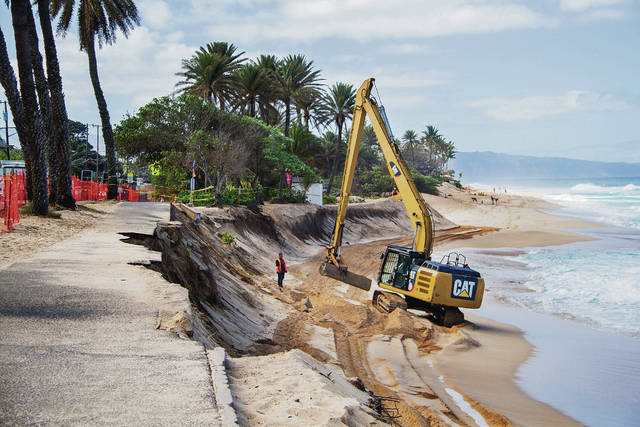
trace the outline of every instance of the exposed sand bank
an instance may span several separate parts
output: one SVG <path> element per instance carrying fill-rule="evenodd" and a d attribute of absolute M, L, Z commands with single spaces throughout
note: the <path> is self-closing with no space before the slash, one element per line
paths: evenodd
<path fill-rule="evenodd" d="M 498 232 L 475 237 L 471 240 L 441 245 L 438 249 L 445 250 L 454 247 L 501 248 L 518 248 L 559 245 L 582 241 L 594 240 L 590 237 L 573 232 L 570 229 L 579 229 L 600 227 L 600 224 L 549 214 L 541 211 L 558 209 L 556 205 L 536 198 L 508 193 L 497 194 L 497 204 L 491 204 L 491 194 L 469 189 L 461 190 L 454 186 L 445 183 L 441 188 L 443 194 L 447 194 L 447 198 L 440 196 L 424 195 L 425 200 L 449 220 L 461 226 L 482 226 L 499 228 Z M 476 198 L 477 202 L 472 202 L 472 197 Z"/>
<path fill-rule="evenodd" d="M 477 316 L 467 309 L 469 325 L 445 329 L 433 324 L 423 313 L 399 310 L 387 316 L 371 307 L 371 295 L 317 274 L 333 221 L 331 208 L 319 213 L 315 207 L 295 205 L 266 205 L 263 211 L 271 216 L 254 216 L 244 208 L 200 209 L 206 220 L 183 219 L 183 226 L 171 222 L 161 232 L 172 251 L 183 245 L 183 251 L 163 253 L 163 262 L 175 269 L 170 280 L 186 285 L 209 324 L 209 339 L 223 344 L 232 356 L 242 356 L 229 362 L 231 388 L 242 422 L 249 425 L 318 424 L 317 412 L 327 409 L 322 425 L 356 424 L 375 419 L 378 424 L 390 423 L 397 412 L 401 425 L 574 425 L 578 423 L 554 409 L 525 395 L 512 380 L 519 365 L 531 355 L 532 347 L 517 328 Z M 447 197 L 425 196 L 435 213 L 437 253 L 453 247 L 516 248 L 586 240 L 590 239 L 565 229 L 595 226 L 586 222 L 567 219 L 539 212 L 554 206 L 538 200 L 514 195 L 500 196 L 497 204 L 470 202 L 470 192 L 444 186 Z M 344 258 L 352 270 L 375 279 L 379 263 L 378 255 L 388 243 L 411 244 L 411 227 L 400 202 L 383 200 L 352 205 L 345 231 Z M 291 267 L 282 293 L 277 289 L 272 258 L 282 249 Z M 220 234 L 225 231 L 235 234 L 234 244 L 221 245 Z M 368 392 L 398 401 L 367 401 Z M 389 416 L 380 417 L 382 405 Z M 83 228 L 63 232 L 59 238 Z M 333 379 L 325 377 L 332 371 Z"/>
<path fill-rule="evenodd" d="M 398 399 L 390 407 L 402 415 L 401 425 L 438 425 L 442 424 L 483 425 L 576 425 L 574 421 L 556 410 L 527 396 L 513 381 L 517 367 L 531 355 L 532 348 L 517 328 L 471 315 L 477 323 L 448 329 L 433 325 L 423 313 L 398 311 L 386 316 L 371 307 L 369 294 L 319 275 L 318 268 L 324 257 L 322 249 L 331 233 L 334 213 L 307 206 L 267 205 L 264 210 L 272 220 L 261 219 L 233 209 L 201 209 L 208 219 L 203 223 L 188 221 L 184 224 L 192 231 L 185 249 L 196 262 L 190 269 L 197 275 L 197 282 L 206 284 L 205 276 L 211 273 L 216 289 L 198 288 L 192 290 L 200 299 L 217 337 L 233 355 L 246 356 L 230 362 L 231 388 L 239 404 L 240 418 L 252 425 L 287 423 L 293 415 L 298 424 L 313 423 L 313 411 L 302 410 L 296 399 L 313 399 L 305 377 L 318 374 L 301 366 L 297 380 L 283 381 L 282 366 L 287 366 L 285 350 L 300 349 L 327 367 L 339 366 L 343 376 L 352 384 L 360 384 L 376 395 Z M 468 192 L 444 188 L 451 197 L 425 197 L 435 212 L 437 252 L 461 246 L 494 248 L 508 246 L 514 248 L 585 240 L 584 236 L 564 230 L 592 225 L 539 212 L 553 206 L 538 200 L 512 195 L 499 201 L 497 206 L 467 202 Z M 411 229 L 400 202 L 380 200 L 350 206 L 351 218 L 346 224 L 343 257 L 351 270 L 375 279 L 379 262 L 378 255 L 388 243 L 411 244 Z M 253 385 L 254 366 L 260 366 L 261 381 L 276 384 L 287 399 L 275 406 L 260 396 L 274 391 L 266 388 L 259 396 Z M 284 292 L 280 292 L 274 282 L 272 257 L 281 249 L 289 261 L 290 273 L 286 278 Z M 322 404 L 334 408 L 331 420 L 349 423 L 348 410 L 331 399 L 345 399 L 353 390 L 333 390 Z M 199 247 L 197 235 L 211 236 L 213 244 L 224 230 L 237 236 L 234 244 L 227 248 Z M 176 231 L 167 230 L 167 243 L 175 250 Z M 361 414 L 367 411 L 367 405 L 360 399 L 358 408 Z M 171 256 L 179 263 L 186 257 L 177 253 Z"/>

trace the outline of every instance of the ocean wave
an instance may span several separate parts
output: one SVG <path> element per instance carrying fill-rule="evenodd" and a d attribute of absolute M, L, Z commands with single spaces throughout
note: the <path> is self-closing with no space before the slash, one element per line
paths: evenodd
<path fill-rule="evenodd" d="M 562 248 L 542 248 L 520 256 L 518 260 L 525 263 L 529 269 L 523 285 L 534 292 L 512 292 L 507 288 L 496 290 L 499 297 L 540 311 L 553 313 L 566 317 L 581 319 L 589 323 L 635 335 L 640 333 L 640 260 L 637 253 L 618 250 L 566 250 Z"/>
<path fill-rule="evenodd" d="M 624 186 L 604 186 L 588 183 L 574 185 L 568 190 L 574 193 L 593 193 L 614 194 L 631 193 L 636 192 L 640 190 L 640 186 L 632 184 L 628 184 Z"/>

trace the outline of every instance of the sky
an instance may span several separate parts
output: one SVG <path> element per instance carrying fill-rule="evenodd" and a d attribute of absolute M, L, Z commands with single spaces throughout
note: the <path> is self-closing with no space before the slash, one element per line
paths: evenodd
<path fill-rule="evenodd" d="M 182 59 L 191 57 L 198 47 L 217 40 L 231 42 L 250 59 L 264 53 L 279 55 L 304 54 L 322 73 L 323 83 L 329 86 L 339 81 L 359 86 L 366 77 L 374 77 L 394 134 L 399 137 L 409 128 L 419 133 L 432 124 L 461 151 L 491 151 L 512 154 L 640 163 L 640 0 L 392 0 L 137 0 L 142 23 L 125 38 L 119 34 L 116 43 L 98 50 L 99 73 L 114 124 L 154 98 L 174 93 Z M 74 28 L 64 37 L 56 37 L 69 118 L 88 123 L 100 123 L 89 75 L 86 55 L 80 51 Z M 0 4 L 0 22 L 17 75 L 10 13 Z M 97 137 L 92 127 L 90 141 Z"/>

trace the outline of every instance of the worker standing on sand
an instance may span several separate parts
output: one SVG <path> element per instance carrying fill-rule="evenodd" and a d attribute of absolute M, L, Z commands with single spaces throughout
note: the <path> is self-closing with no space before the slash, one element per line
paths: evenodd
<path fill-rule="evenodd" d="M 281 291 L 283 287 L 283 281 L 284 277 L 287 272 L 287 268 L 286 263 L 283 257 L 283 253 L 281 252 L 280 252 L 278 257 L 275 262 L 277 274 L 278 276 L 278 285 Z"/>

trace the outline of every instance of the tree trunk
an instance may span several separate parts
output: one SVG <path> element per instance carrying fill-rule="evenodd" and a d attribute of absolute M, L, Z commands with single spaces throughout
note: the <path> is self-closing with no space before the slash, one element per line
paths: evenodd
<path fill-rule="evenodd" d="M 7 48 L 2 30 L 0 28 L 0 82 L 4 89 L 12 114 L 14 123 L 25 161 L 27 198 L 33 200 L 33 194 L 31 182 L 32 173 L 31 168 L 32 165 L 29 148 L 26 144 L 27 138 L 24 126 L 24 118 L 22 101 L 18 88 L 18 84 L 8 56 Z"/>
<path fill-rule="evenodd" d="M 287 98 L 285 101 L 285 130 L 285 136 L 289 137 L 290 125 L 290 118 L 291 100 Z M 287 144 L 287 151 L 288 149 L 288 142 Z"/>
<path fill-rule="evenodd" d="M 86 50 L 89 60 L 89 71 L 100 115 L 107 162 L 108 184 L 108 188 L 107 199 L 117 199 L 116 159 L 113 134 L 106 102 L 103 92 L 100 85 L 98 74 L 94 40 L 92 39 L 86 44 Z"/>
<path fill-rule="evenodd" d="M 47 74 L 51 103 L 51 117 L 57 164 L 56 174 L 57 182 L 57 204 L 66 208 L 76 210 L 76 204 L 72 194 L 72 188 L 70 154 L 70 147 L 68 133 L 68 119 L 62 86 L 62 80 L 58 62 L 56 46 L 51 24 L 51 20 L 49 8 L 49 0 L 38 0 L 38 10 L 42 32 L 47 66 Z"/>
<path fill-rule="evenodd" d="M 43 64 L 43 59 L 39 49 L 39 42 L 34 18 L 31 13 L 27 17 L 29 21 L 30 33 L 30 51 L 34 77 L 39 105 L 42 122 L 42 126 L 45 139 L 48 175 L 49 181 L 49 203 L 54 204 L 57 197 L 57 186 L 56 171 L 57 165 L 55 145 L 53 138 L 51 119 L 51 111 L 48 85 Z"/>
<path fill-rule="evenodd" d="M 255 98 L 251 97 L 250 100 L 250 115 L 251 117 L 255 117 Z"/>
<path fill-rule="evenodd" d="M 327 190 L 327 195 L 330 194 L 333 186 L 333 182 L 336 172 L 337 174 L 337 169 L 339 150 L 342 139 L 342 125 L 341 122 L 338 126 L 338 140 L 334 152 L 334 157 L 328 185 Z"/>
<path fill-rule="evenodd" d="M 32 14 L 31 6 L 28 0 L 12 0 L 11 5 L 12 17 L 16 47 L 16 52 L 20 82 L 20 90 L 23 104 L 24 124 L 27 148 L 30 153 L 32 175 L 31 179 L 33 195 L 33 212 L 38 215 L 46 215 L 48 211 L 45 152 L 44 148 L 45 140 L 42 128 L 42 124 L 37 102 L 31 61 L 30 34 L 31 29 L 29 25 L 28 14 Z"/>
<path fill-rule="evenodd" d="M 285 101 L 286 108 L 285 111 L 285 136 L 288 137 L 290 129 L 290 105 L 291 101 L 289 97 Z M 283 196 L 283 188 L 285 177 L 285 170 L 281 169 L 279 184 L 278 194 L 278 198 L 280 202 L 282 202 Z M 289 147 L 288 139 L 286 139 L 285 145 L 285 149 L 288 153 Z"/>

